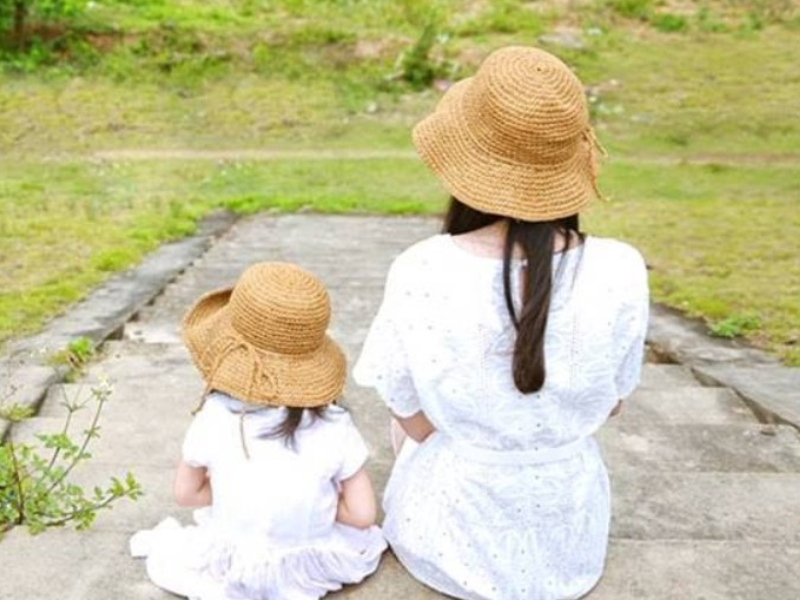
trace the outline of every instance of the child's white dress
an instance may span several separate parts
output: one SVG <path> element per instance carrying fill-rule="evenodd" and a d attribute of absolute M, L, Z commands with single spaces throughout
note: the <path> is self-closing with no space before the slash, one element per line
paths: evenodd
<path fill-rule="evenodd" d="M 346 411 L 336 407 L 329 408 L 325 418 L 303 426 L 295 433 L 295 451 L 280 439 L 264 438 L 262 434 L 272 430 L 283 418 L 286 409 L 268 409 L 247 413 L 240 423 L 240 403 L 220 394 L 212 394 L 190 425 L 183 446 L 183 459 L 194 466 L 207 466 L 212 480 L 213 506 L 196 512 L 197 526 L 180 527 L 175 520 L 166 520 L 154 529 L 137 533 L 130 542 L 133 555 L 147 556 L 147 572 L 156 585 L 183 596 L 205 600 L 241 599 L 314 600 L 348 583 L 356 583 L 375 571 L 386 545 L 379 527 L 361 530 L 335 523 L 339 483 L 359 471 L 368 456 L 366 446 Z M 245 456 L 240 426 L 244 428 L 244 441 L 249 458 Z"/>
<path fill-rule="evenodd" d="M 453 597 L 478 600 L 559 600 L 577 598 L 589 591 L 601 577 L 608 540 L 610 504 L 608 475 L 593 435 L 605 422 L 619 399 L 629 396 L 639 379 L 648 311 L 647 273 L 641 255 L 627 244 L 589 236 L 584 245 L 554 257 L 554 289 L 545 340 L 546 382 L 540 392 L 524 395 L 514 387 L 511 368 L 515 334 L 504 303 L 501 260 L 475 256 L 458 247 L 449 235 L 438 235 L 411 247 L 395 260 L 388 275 L 383 303 L 368 335 L 354 374 L 360 384 L 375 387 L 393 412 L 405 418 L 423 410 L 437 431 L 412 453 L 405 447 L 394 467 L 384 497 L 384 532 L 397 557 L 417 579 Z M 518 298 L 521 261 L 513 265 L 514 298 Z"/>

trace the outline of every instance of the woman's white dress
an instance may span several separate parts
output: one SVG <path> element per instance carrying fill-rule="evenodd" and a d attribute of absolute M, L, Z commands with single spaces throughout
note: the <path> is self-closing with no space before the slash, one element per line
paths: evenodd
<path fill-rule="evenodd" d="M 336 407 L 329 408 L 325 418 L 309 423 L 308 417 L 296 434 L 294 450 L 279 439 L 263 437 L 283 419 L 285 408 L 267 409 L 241 414 L 244 404 L 217 393 L 210 395 L 201 411 L 195 416 L 184 440 L 183 457 L 190 465 L 207 467 L 212 481 L 213 506 L 195 512 L 197 525 L 182 527 L 173 519 L 164 521 L 155 528 L 137 533 L 130 542 L 133 555 L 147 557 L 147 571 L 154 584 L 183 596 L 205 600 L 261 599 L 278 600 L 314 600 L 348 583 L 357 583 L 376 569 L 386 544 L 378 526 L 363 531 L 335 523 L 339 483 L 359 471 L 367 457 L 367 448 L 346 411 Z"/>
<path fill-rule="evenodd" d="M 554 289 L 545 340 L 546 381 L 539 393 L 521 394 L 512 382 L 511 359 L 515 334 L 503 300 L 502 260 L 476 256 L 458 247 L 450 235 L 437 235 L 408 249 L 394 261 L 388 276 L 383 303 L 371 327 L 354 373 L 358 383 L 375 388 L 393 412 L 403 418 L 423 410 L 437 431 L 413 452 L 401 452 L 384 494 L 384 533 L 398 558 L 417 580 L 456 598 L 483 600 L 560 600 L 579 597 L 591 589 L 601 577 L 607 548 L 610 514 L 608 475 L 593 435 L 603 425 L 619 399 L 627 397 L 639 381 L 648 311 L 647 273 L 641 255 L 632 247 L 614 240 L 588 237 L 583 245 L 554 257 Z M 514 297 L 519 297 L 519 278 L 524 262 L 513 263 Z"/>

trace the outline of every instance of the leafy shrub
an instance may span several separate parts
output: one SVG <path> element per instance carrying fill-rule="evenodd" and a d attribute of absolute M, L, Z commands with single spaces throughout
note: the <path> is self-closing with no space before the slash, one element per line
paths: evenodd
<path fill-rule="evenodd" d="M 646 20 L 651 16 L 653 7 L 654 0 L 609 0 L 609 5 L 612 10 L 621 16 L 631 19 Z"/>
<path fill-rule="evenodd" d="M 755 315 L 750 314 L 746 315 L 733 315 L 715 323 L 709 326 L 709 330 L 712 336 L 730 339 L 742 336 L 757 330 L 761 325 L 761 320 Z"/>
<path fill-rule="evenodd" d="M 86 337 L 80 337 L 69 342 L 65 348 L 51 354 L 49 362 L 55 366 L 67 366 L 73 377 L 79 374 L 94 355 L 94 346 L 91 340 Z"/>
<path fill-rule="evenodd" d="M 441 58 L 433 57 L 433 51 L 436 46 L 447 41 L 447 36 L 438 34 L 436 26 L 429 23 L 423 30 L 419 37 L 412 47 L 402 52 L 397 59 L 395 72 L 390 79 L 405 81 L 416 89 L 422 89 L 431 85 L 435 79 L 452 77 L 455 73 L 456 69 L 455 65 Z"/>
<path fill-rule="evenodd" d="M 713 13 L 709 8 L 704 6 L 698 10 L 695 16 L 697 23 L 697 27 L 702 31 L 709 33 L 719 33 L 728 31 L 728 26 Z"/>
<path fill-rule="evenodd" d="M 659 14 L 655 15 L 650 19 L 650 23 L 658 30 L 666 33 L 683 32 L 688 30 L 689 26 L 689 22 L 687 18 L 681 15 L 678 15 L 666 13 L 667 14 Z"/>
<path fill-rule="evenodd" d="M 74 18 L 79 15 L 85 10 L 86 0 L 0 0 L 0 32 L 9 32 L 11 36 L 2 36 L 0 39 L 10 39 L 13 45 L 21 47 L 28 41 L 31 31 L 31 23 L 41 26 L 48 24 L 63 22 Z"/>
<path fill-rule="evenodd" d="M 541 33 L 545 28 L 540 15 L 535 11 L 525 7 L 519 0 L 496 0 L 487 4 L 487 8 L 479 14 L 460 25 L 456 29 L 456 34 L 463 37 L 492 33 L 515 33 L 524 32 L 534 34 Z"/>

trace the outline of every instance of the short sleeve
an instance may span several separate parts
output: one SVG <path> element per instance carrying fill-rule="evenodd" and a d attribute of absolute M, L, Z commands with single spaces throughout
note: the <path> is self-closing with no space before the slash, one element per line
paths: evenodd
<path fill-rule="evenodd" d="M 408 356 L 402 335 L 404 319 L 403 294 L 403 278 L 396 262 L 389 271 L 382 304 L 369 330 L 359 358 L 353 372 L 355 380 L 359 385 L 374 388 L 392 412 L 401 417 L 410 417 L 421 410 L 420 402 L 409 365 Z"/>
<path fill-rule="evenodd" d="M 182 459 L 189 465 L 195 467 L 207 467 L 211 464 L 213 444 L 213 418 L 211 414 L 214 409 L 211 402 L 207 400 L 202 410 L 195 416 L 190 425 L 185 436 L 182 449 Z"/>
<path fill-rule="evenodd" d="M 369 454 L 365 441 L 349 416 L 346 412 L 343 416 L 344 421 L 343 426 L 343 439 L 341 445 L 341 459 L 339 468 L 334 478 L 338 483 L 351 477 L 360 469 L 364 466 Z"/>
<path fill-rule="evenodd" d="M 626 289 L 626 301 L 618 319 L 617 338 L 620 359 L 616 370 L 615 383 L 618 398 L 627 398 L 634 390 L 640 381 L 644 356 L 644 351 L 649 315 L 649 291 L 647 281 L 647 273 L 644 261 L 637 253 L 639 259 L 632 271 L 630 284 Z"/>

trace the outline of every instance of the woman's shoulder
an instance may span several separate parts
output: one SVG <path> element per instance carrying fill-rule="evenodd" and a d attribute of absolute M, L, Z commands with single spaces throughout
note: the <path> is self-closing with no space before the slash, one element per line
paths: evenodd
<path fill-rule="evenodd" d="M 641 252 L 629 243 L 612 238 L 589 236 L 587 240 L 587 255 L 594 264 L 593 266 L 606 266 L 610 271 L 624 275 L 640 274 L 646 271 L 646 266 L 644 258 Z"/>
<path fill-rule="evenodd" d="M 439 273 L 445 268 L 449 260 L 448 246 L 449 236 L 438 234 L 419 241 L 408 247 L 395 257 L 390 266 L 387 279 L 391 287 L 400 286 L 417 285 L 422 279 L 431 274 Z"/>
<path fill-rule="evenodd" d="M 641 252 L 629 243 L 616 239 L 590 236 L 587 240 L 586 253 L 584 258 L 588 263 L 584 269 L 584 273 L 591 273 L 604 285 L 613 282 L 618 287 L 629 291 L 625 293 L 638 291 L 646 294 L 647 284 L 647 268 L 645 260 Z"/>
<path fill-rule="evenodd" d="M 591 236 L 587 237 L 588 245 L 592 247 L 592 252 L 606 259 L 613 259 L 627 264 L 636 265 L 644 265 L 644 260 L 640 251 L 632 245 L 626 242 L 613 238 Z"/>
<path fill-rule="evenodd" d="M 449 236 L 442 234 L 437 234 L 416 242 L 401 252 L 393 261 L 393 267 L 415 267 L 426 264 L 429 264 L 444 255 L 445 245 L 449 239 Z"/>

